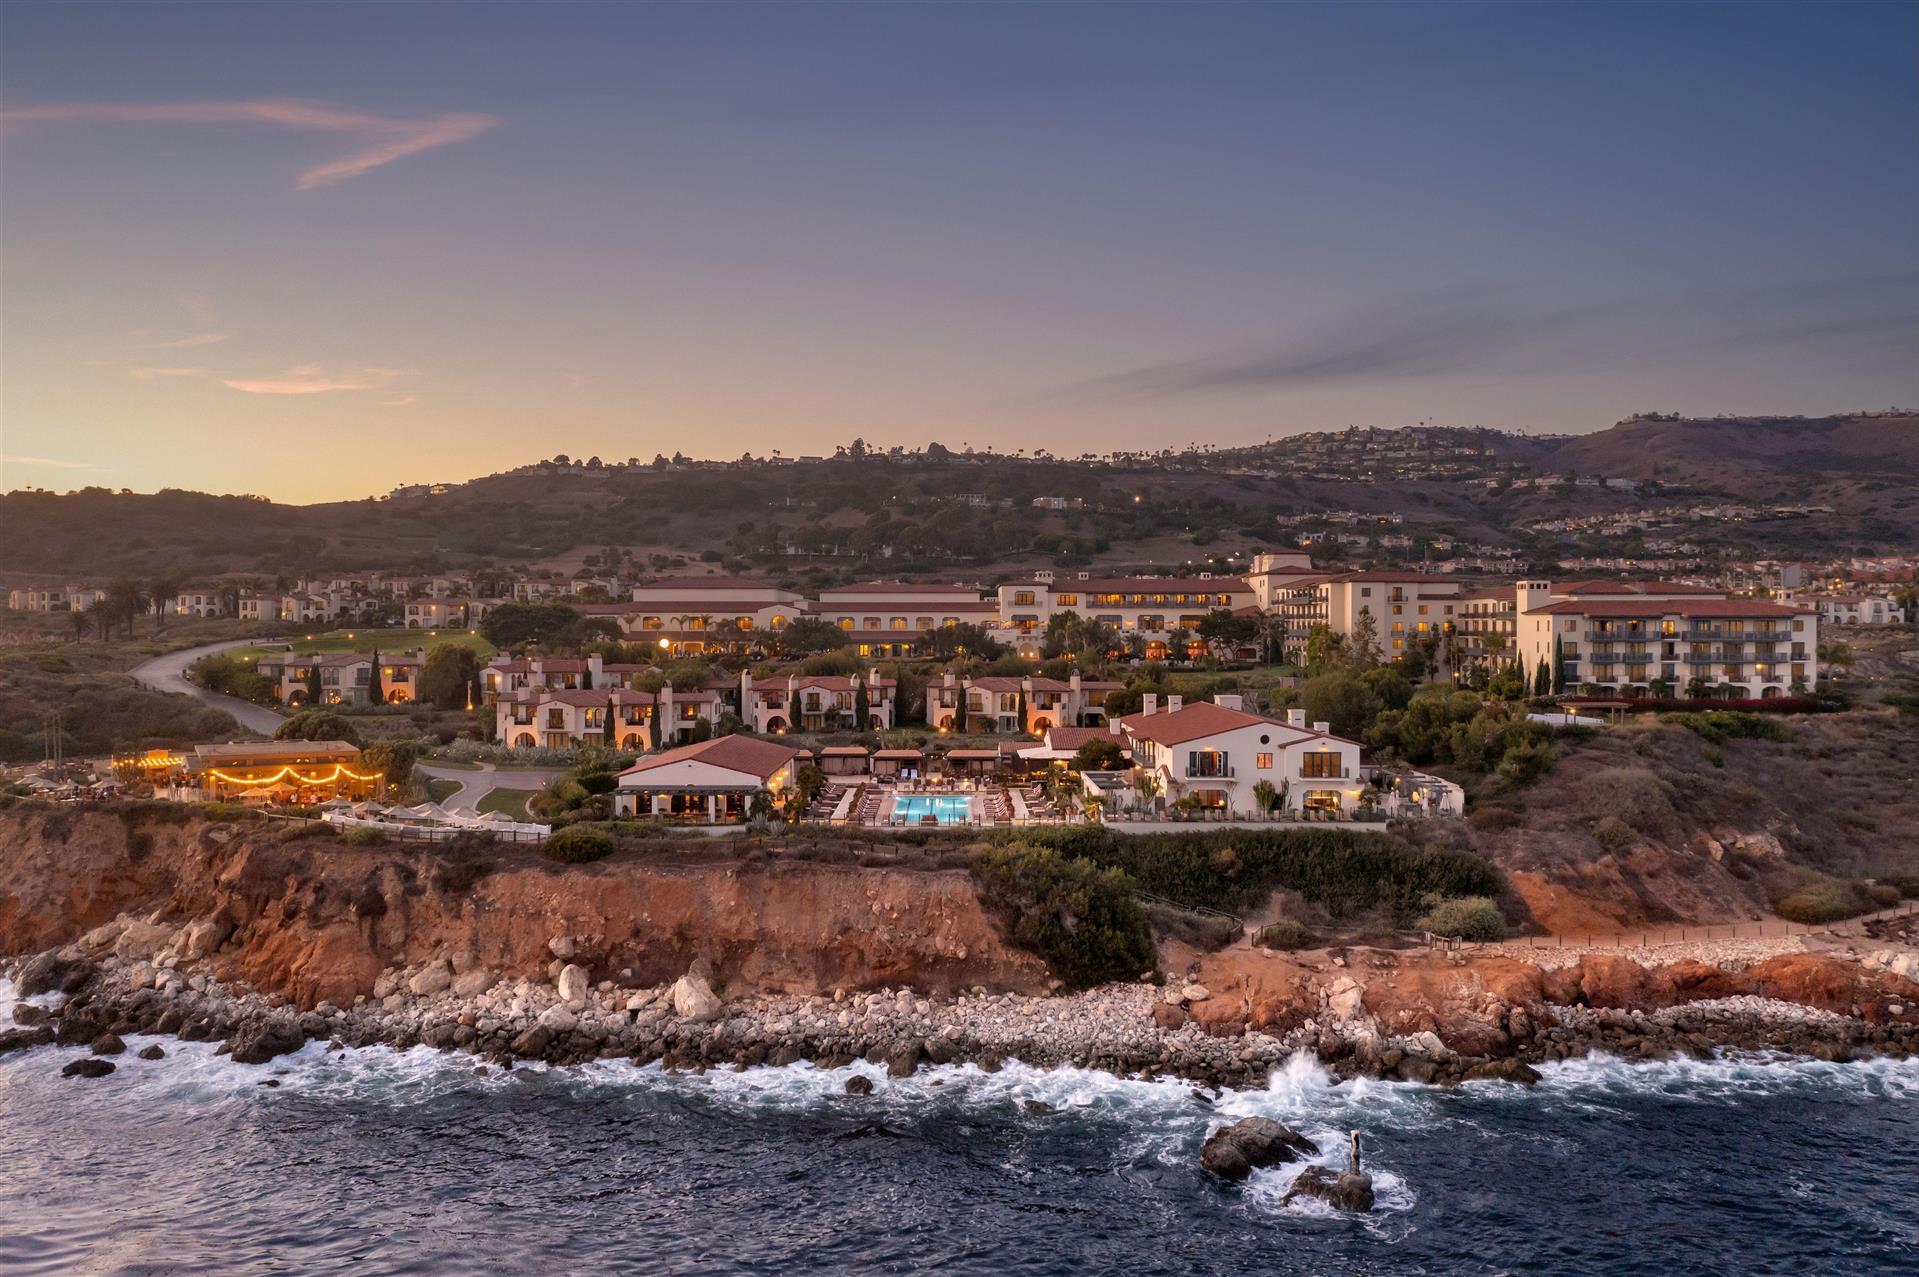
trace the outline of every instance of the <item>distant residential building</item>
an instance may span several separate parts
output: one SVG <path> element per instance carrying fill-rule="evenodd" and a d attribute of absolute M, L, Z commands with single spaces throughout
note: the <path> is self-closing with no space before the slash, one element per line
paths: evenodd
<path fill-rule="evenodd" d="M 666 747 L 693 737 L 703 721 L 710 731 L 718 721 L 719 697 L 707 690 L 678 692 L 664 685 L 657 693 L 617 687 L 605 689 L 558 689 L 536 688 L 501 693 L 495 701 L 496 735 L 509 748 L 567 749 L 609 743 L 622 750 L 640 750 Z"/>
<path fill-rule="evenodd" d="M 1175 628 L 1191 632 L 1210 611 L 1258 606 L 1257 596 L 1246 578 L 1205 573 L 1179 577 L 1097 577 L 1087 572 L 1065 577 L 1041 570 L 1030 579 L 998 586 L 999 627 L 1014 632 L 1023 655 L 1037 652 L 1039 638 L 1053 616 L 1068 611 L 1101 624 L 1123 637 L 1137 636 L 1145 641 L 1148 657 L 1172 657 L 1171 633 Z"/>
<path fill-rule="evenodd" d="M 1190 704 L 1173 695 L 1163 709 L 1150 694 L 1142 713 L 1125 716 L 1114 725 L 1137 769 L 1153 776 L 1159 796 L 1167 803 L 1190 799 L 1202 807 L 1239 816 L 1263 815 L 1256 791 L 1262 779 L 1272 786 L 1279 808 L 1292 813 L 1352 814 L 1368 790 L 1358 743 L 1332 735 L 1324 721 L 1307 725 L 1303 711 L 1291 711 L 1286 722 L 1245 711 L 1236 695 Z"/>
<path fill-rule="evenodd" d="M 418 676 L 425 663 L 425 652 L 418 650 L 410 652 L 382 652 L 376 669 L 373 653 L 361 652 L 306 654 L 285 653 L 262 656 L 257 663 L 257 671 L 273 682 L 277 699 L 288 706 L 403 704 L 416 699 Z M 317 702 L 314 690 L 317 681 Z"/>
<path fill-rule="evenodd" d="M 1835 595 L 1821 597 L 1816 600 L 1822 620 L 1829 624 L 1872 625 L 1903 624 L 1907 619 L 1904 608 L 1893 598 L 1862 595 Z"/>
<path fill-rule="evenodd" d="M 1054 727 L 1098 727 L 1106 722 L 1105 696 L 1125 686 L 1116 681 L 1086 680 L 1076 671 L 1065 681 L 1034 676 L 1015 677 L 981 676 L 962 679 L 950 672 L 927 690 L 926 723 L 941 731 L 961 730 L 960 707 L 965 705 L 964 730 L 1042 735 Z"/>

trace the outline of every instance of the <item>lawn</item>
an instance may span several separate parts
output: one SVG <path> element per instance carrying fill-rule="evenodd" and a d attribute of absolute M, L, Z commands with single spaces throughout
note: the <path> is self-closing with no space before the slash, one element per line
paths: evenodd
<path fill-rule="evenodd" d="M 498 650 L 481 635 L 459 630 L 363 629 L 317 632 L 310 636 L 298 636 L 287 639 L 296 654 L 336 653 L 379 650 L 383 652 L 406 651 L 419 647 L 429 652 L 442 643 L 452 643 L 472 648 L 483 663 Z M 281 653 L 284 649 L 278 642 L 234 649 L 232 654 L 245 658 Z"/>
<path fill-rule="evenodd" d="M 483 796 L 476 805 L 477 811 L 482 814 L 497 811 L 521 821 L 529 819 L 525 804 L 538 790 L 496 788 Z"/>
<path fill-rule="evenodd" d="M 429 779 L 426 783 L 426 791 L 429 800 L 435 803 L 443 803 L 447 798 L 460 791 L 463 787 L 461 782 L 449 779 Z"/>

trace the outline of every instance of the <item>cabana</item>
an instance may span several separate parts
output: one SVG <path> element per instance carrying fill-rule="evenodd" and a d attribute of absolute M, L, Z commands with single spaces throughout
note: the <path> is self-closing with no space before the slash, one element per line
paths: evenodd
<path fill-rule="evenodd" d="M 865 746 L 848 745 L 844 746 L 825 746 L 818 751 L 817 764 L 827 776 L 865 776 L 872 770 L 870 753 Z"/>
<path fill-rule="evenodd" d="M 871 769 L 874 776 L 889 776 L 918 775 L 923 771 L 925 759 L 924 751 L 911 748 L 878 749 L 872 756 Z"/>

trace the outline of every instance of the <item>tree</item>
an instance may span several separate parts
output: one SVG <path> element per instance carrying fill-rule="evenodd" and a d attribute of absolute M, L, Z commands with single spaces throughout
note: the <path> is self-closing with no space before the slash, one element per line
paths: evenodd
<path fill-rule="evenodd" d="M 483 635 L 496 647 L 505 648 L 531 642 L 548 642 L 570 632 L 580 633 L 581 614 L 565 606 L 554 604 L 525 604 L 514 603 L 502 605 L 487 612 L 479 627 Z M 617 624 L 612 637 L 618 637 Z M 591 618 L 597 622 L 607 618 Z"/>
<path fill-rule="evenodd" d="M 798 688 L 794 687 L 790 691 L 787 707 L 788 731 L 799 731 L 801 726 L 801 698 Z"/>
<path fill-rule="evenodd" d="M 613 749 L 617 746 L 616 707 L 614 697 L 609 695 L 604 715 L 602 736 L 603 742 L 608 749 Z"/>
<path fill-rule="evenodd" d="M 411 740 L 377 740 L 362 750 L 362 765 L 379 772 L 383 783 L 390 791 L 403 790 L 410 778 L 419 752 Z"/>
<path fill-rule="evenodd" d="M 871 720 L 871 701 L 865 680 L 861 679 L 856 685 L 853 698 L 853 712 L 855 720 L 855 730 L 866 731 Z"/>
<path fill-rule="evenodd" d="M 1378 625 L 1369 606 L 1362 606 L 1356 619 L 1347 647 L 1351 663 L 1354 668 L 1363 672 L 1377 666 L 1380 660 L 1380 647 Z"/>
<path fill-rule="evenodd" d="M 1541 657 L 1536 670 L 1533 685 L 1533 695 L 1537 697 L 1545 697 L 1551 693 L 1551 674 L 1546 657 Z"/>
<path fill-rule="evenodd" d="M 960 655 L 973 655 L 985 660 L 992 660 L 1004 652 L 1004 647 L 981 626 L 974 623 L 958 623 L 938 627 L 928 633 L 921 645 L 927 652 L 938 659 L 949 660 Z"/>
<path fill-rule="evenodd" d="M 1359 675 L 1359 681 L 1380 700 L 1384 707 L 1390 709 L 1404 709 L 1411 700 L 1414 690 L 1411 683 L 1397 670 L 1390 666 L 1376 666 Z"/>
<path fill-rule="evenodd" d="M 1216 608 L 1209 611 L 1196 622 L 1193 631 L 1216 651 L 1222 648 L 1228 649 L 1256 641 L 1260 633 L 1260 617 L 1240 616 L 1225 608 Z"/>
<path fill-rule="evenodd" d="M 1327 672 L 1345 663 L 1345 637 L 1337 633 L 1324 623 L 1317 623 L 1309 630 L 1305 646 L 1305 662 L 1309 671 L 1316 674 Z"/>
<path fill-rule="evenodd" d="M 1161 785 L 1156 773 L 1142 767 L 1134 777 L 1133 787 L 1143 806 L 1151 807 L 1160 793 Z"/>
<path fill-rule="evenodd" d="M 148 587 L 149 597 L 156 614 L 156 631 L 164 628 L 168 614 L 168 604 L 175 602 L 182 588 L 182 577 L 177 573 L 169 572 L 154 576 Z"/>
<path fill-rule="evenodd" d="M 350 723 L 338 713 L 320 709 L 309 709 L 297 713 L 281 724 L 275 733 L 275 739 L 313 741 L 342 741 L 356 747 L 361 746 L 361 739 Z"/>
<path fill-rule="evenodd" d="M 847 633 L 834 623 L 821 618 L 801 617 L 790 621 L 776 633 L 775 645 L 780 656 L 791 658 L 843 648 L 849 643 Z"/>
<path fill-rule="evenodd" d="M 1023 685 L 1017 696 L 1016 707 L 1016 732 L 1023 734 L 1027 731 L 1029 720 L 1029 707 L 1027 694 Z"/>
<path fill-rule="evenodd" d="M 70 621 L 76 641 L 83 640 L 87 635 L 93 620 L 86 608 L 76 608 L 70 612 Z"/>
<path fill-rule="evenodd" d="M 1253 786 L 1252 793 L 1259 810 L 1263 813 L 1271 813 L 1278 799 L 1278 791 L 1270 780 L 1262 777 Z"/>
<path fill-rule="evenodd" d="M 369 703 L 373 705 L 385 704 L 381 691 L 381 672 L 380 655 L 376 647 L 370 655 L 369 681 L 367 690 Z"/>
<path fill-rule="evenodd" d="M 802 810 L 809 805 L 826 784 L 827 778 L 823 770 L 813 763 L 801 764 L 795 773 L 795 785 Z"/>
<path fill-rule="evenodd" d="M 140 583 L 132 578 L 123 577 L 114 579 L 107 587 L 104 605 L 115 619 L 124 622 L 126 637 L 132 639 L 135 617 L 147 607 L 148 597 Z"/>
<path fill-rule="evenodd" d="M 477 654 L 470 648 L 456 643 L 441 643 L 431 650 L 423 666 L 416 689 L 418 698 L 440 709 L 455 710 L 464 708 L 471 698 L 479 674 Z"/>
<path fill-rule="evenodd" d="M 1351 674 L 1341 671 L 1316 676 L 1307 680 L 1301 689 L 1301 702 L 1309 722 L 1327 722 L 1333 734 L 1352 739 L 1360 739 L 1380 713 L 1380 700 Z"/>
<path fill-rule="evenodd" d="M 1561 693 L 1564 689 L 1564 675 L 1563 646 L 1561 637 L 1555 634 L 1553 646 L 1551 690 L 1555 695 Z"/>
<path fill-rule="evenodd" d="M 1108 771 L 1121 769 L 1125 763 L 1124 751 L 1117 739 L 1110 736 L 1102 736 L 1087 741 L 1076 750 L 1071 764 L 1074 769 L 1080 771 Z"/>
<path fill-rule="evenodd" d="M 952 721 L 955 733 L 964 733 L 967 729 L 968 705 L 968 695 L 962 684 L 957 696 L 957 702 Z"/>
<path fill-rule="evenodd" d="M 310 707 L 319 706 L 321 693 L 321 677 L 317 657 L 310 656 L 305 679 L 305 704 Z"/>

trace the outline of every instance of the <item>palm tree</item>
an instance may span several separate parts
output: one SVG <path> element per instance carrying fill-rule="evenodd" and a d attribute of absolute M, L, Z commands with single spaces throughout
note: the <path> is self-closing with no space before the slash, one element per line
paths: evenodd
<path fill-rule="evenodd" d="M 176 599 L 183 585 L 183 579 L 179 573 L 169 571 L 155 576 L 148 586 L 150 600 L 156 614 L 156 632 L 164 627 L 168 605 Z"/>
<path fill-rule="evenodd" d="M 132 637 L 135 617 L 147 606 L 148 596 L 139 582 L 132 578 L 121 577 L 111 582 L 106 591 L 105 605 L 116 619 L 124 619 L 127 639 Z"/>
<path fill-rule="evenodd" d="M 1155 772 L 1141 768 L 1134 779 L 1133 787 L 1143 805 L 1151 807 L 1161 790 L 1160 782 Z"/>
<path fill-rule="evenodd" d="M 93 619 L 90 615 L 88 609 L 76 608 L 71 611 L 70 620 L 76 641 L 84 639 L 93 623 Z"/>

